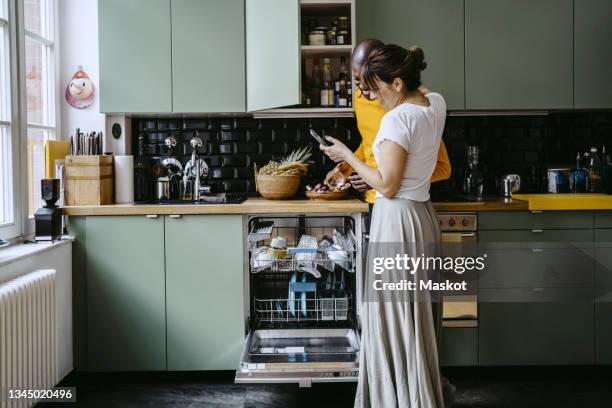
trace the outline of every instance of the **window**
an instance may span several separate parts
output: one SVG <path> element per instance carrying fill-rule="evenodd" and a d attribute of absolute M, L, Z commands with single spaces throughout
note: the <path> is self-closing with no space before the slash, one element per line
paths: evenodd
<path fill-rule="evenodd" d="M 40 191 L 40 180 L 45 177 L 45 153 L 44 148 L 46 140 L 55 139 L 57 134 L 56 125 L 56 117 L 55 88 L 56 84 L 55 69 L 55 47 L 54 0 L 23 0 L 25 36 L 25 65 L 27 128 L 28 210 L 30 217 L 43 203 Z"/>
<path fill-rule="evenodd" d="M 19 234 L 19 221 L 16 215 L 16 196 L 15 192 L 16 182 L 15 177 L 17 173 L 13 171 L 15 159 L 19 149 L 16 145 L 17 140 L 14 130 L 12 112 L 13 94 L 11 76 L 11 64 L 12 60 L 11 43 L 11 34 L 12 22 L 9 17 L 8 0 L 0 0 L 0 238 L 11 238 Z"/>
<path fill-rule="evenodd" d="M 0 0 L 0 238 L 7 239 L 17 238 L 31 231 L 33 222 L 27 221 L 42 204 L 40 193 L 40 179 L 45 177 L 45 165 L 44 142 L 57 137 L 56 102 L 58 81 L 56 77 L 56 47 L 55 38 L 56 0 Z"/>

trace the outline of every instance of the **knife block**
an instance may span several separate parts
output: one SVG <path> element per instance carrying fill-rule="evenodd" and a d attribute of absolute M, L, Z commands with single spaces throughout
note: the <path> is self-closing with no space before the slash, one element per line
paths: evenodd
<path fill-rule="evenodd" d="M 66 156 L 65 161 L 65 204 L 69 206 L 102 205 L 113 204 L 114 200 L 113 165 L 113 156 L 107 155 L 80 155 L 78 156 Z"/>

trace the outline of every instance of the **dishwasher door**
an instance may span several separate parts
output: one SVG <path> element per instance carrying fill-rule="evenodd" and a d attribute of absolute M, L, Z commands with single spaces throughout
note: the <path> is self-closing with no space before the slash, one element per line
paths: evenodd
<path fill-rule="evenodd" d="M 235 383 L 297 383 L 301 387 L 308 387 L 317 382 L 344 382 L 357 381 L 359 370 L 359 352 L 360 342 L 358 330 L 350 328 L 313 328 L 311 329 L 287 329 L 255 330 L 248 334 L 242 355 L 240 365 L 236 373 Z"/>

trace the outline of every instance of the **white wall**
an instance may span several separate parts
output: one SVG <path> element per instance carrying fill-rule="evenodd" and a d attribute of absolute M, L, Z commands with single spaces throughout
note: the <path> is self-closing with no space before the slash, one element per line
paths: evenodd
<path fill-rule="evenodd" d="M 79 127 L 83 131 L 105 131 L 105 116 L 99 113 L 99 67 L 98 44 L 98 0 L 59 0 L 59 48 L 60 58 L 59 67 L 60 71 L 61 117 L 62 137 L 64 138 L 73 133 L 75 128 Z M 96 89 L 97 96 L 93 105 L 85 109 L 75 109 L 66 102 L 64 95 L 65 89 L 79 65 L 83 65 L 83 70 L 90 76 Z"/>
<path fill-rule="evenodd" d="M 56 303 L 55 307 L 56 321 L 56 345 L 58 378 L 62 380 L 73 368 L 73 337 L 72 280 L 72 242 L 64 242 L 42 252 L 27 256 L 23 256 L 7 264 L 1 255 L 9 251 L 18 252 L 23 248 L 10 247 L 2 249 L 0 256 L 0 283 L 13 279 L 36 270 L 47 269 L 54 269 L 56 273 L 56 289 L 55 293 Z M 46 248 L 50 244 L 17 244 L 30 247 L 26 250 L 31 251 L 35 250 L 35 246 Z"/>

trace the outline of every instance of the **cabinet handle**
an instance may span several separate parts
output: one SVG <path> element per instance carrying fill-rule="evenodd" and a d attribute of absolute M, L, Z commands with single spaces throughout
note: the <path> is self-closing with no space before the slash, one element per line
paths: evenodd
<path fill-rule="evenodd" d="M 182 216 L 182 215 L 177 214 L 173 214 L 168 216 L 171 218 L 176 219 L 183 217 Z"/>
<path fill-rule="evenodd" d="M 539 248 L 533 248 L 532 251 L 534 253 L 542 253 L 543 251 L 543 249 Z"/>
<path fill-rule="evenodd" d="M 541 229 L 532 229 L 532 233 L 543 233 L 543 230 Z"/>
<path fill-rule="evenodd" d="M 533 214 L 541 214 L 544 212 L 541 210 L 534 210 L 530 212 Z"/>
<path fill-rule="evenodd" d="M 154 219 L 158 218 L 158 215 L 154 214 L 149 214 L 145 216 L 150 219 Z"/>

